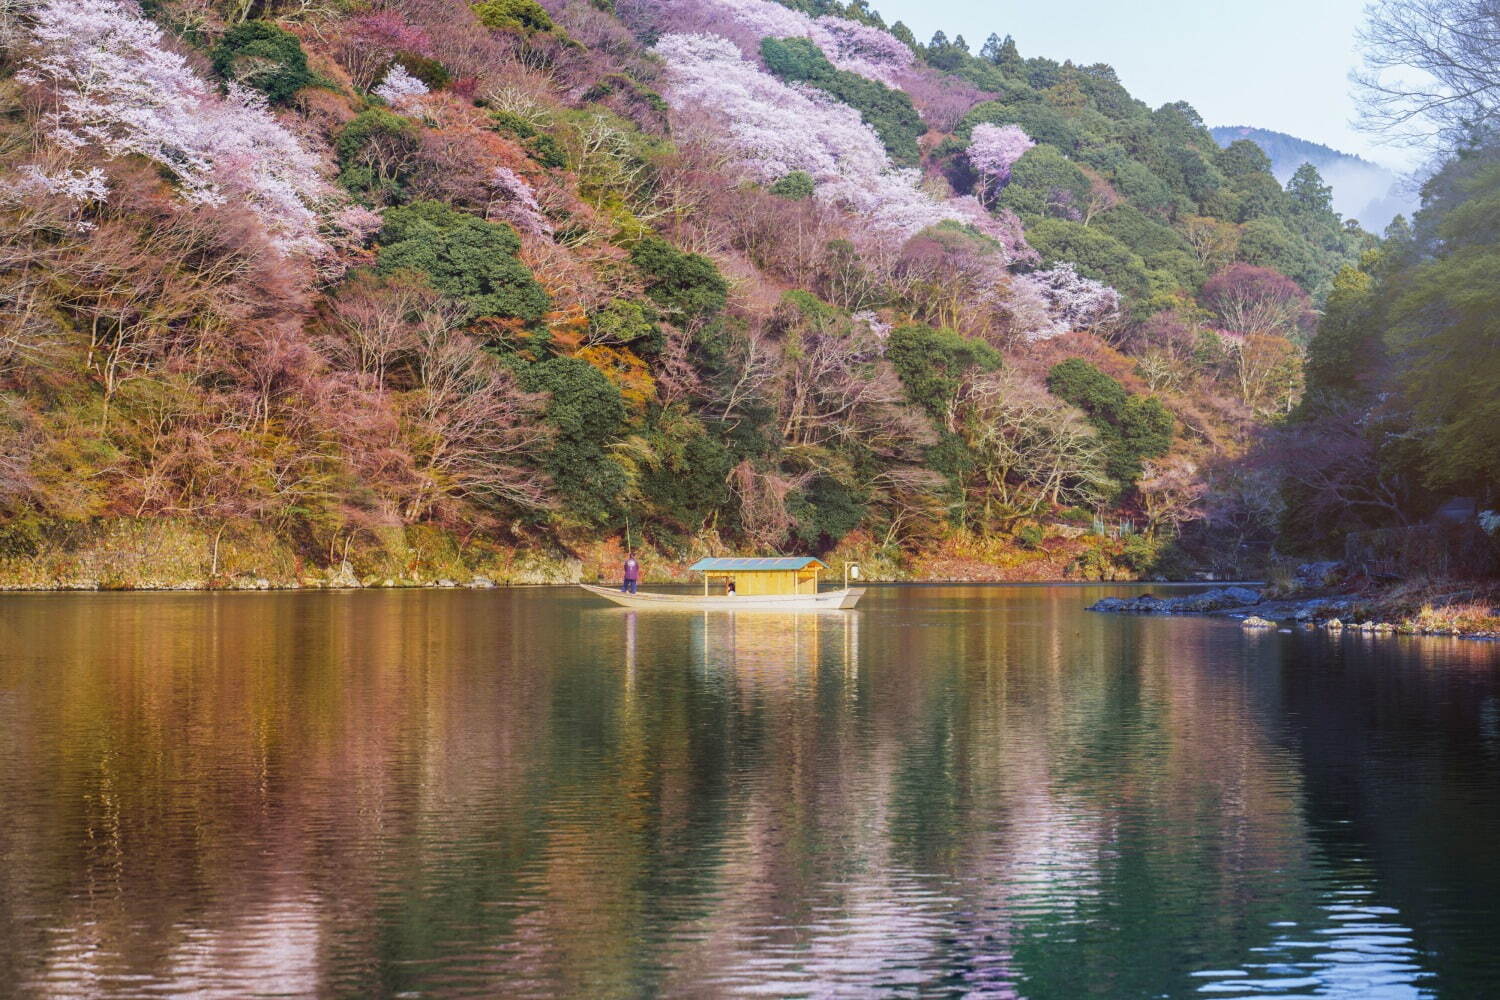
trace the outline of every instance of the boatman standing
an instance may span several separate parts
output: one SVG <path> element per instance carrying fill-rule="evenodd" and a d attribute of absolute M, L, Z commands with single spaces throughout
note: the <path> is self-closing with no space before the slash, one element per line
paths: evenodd
<path fill-rule="evenodd" d="M 633 552 L 628 552 L 624 567 L 622 592 L 632 594 L 637 593 L 637 589 L 640 571 L 640 566 Z"/>

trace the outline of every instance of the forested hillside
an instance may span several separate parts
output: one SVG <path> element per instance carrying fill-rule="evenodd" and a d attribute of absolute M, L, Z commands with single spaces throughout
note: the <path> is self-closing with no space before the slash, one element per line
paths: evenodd
<path fill-rule="evenodd" d="M 1243 139 L 1255 142 L 1271 159 L 1273 175 L 1285 184 L 1303 163 L 1311 163 L 1333 190 L 1333 207 L 1342 214 L 1359 221 L 1365 229 L 1380 232 L 1398 215 L 1410 217 L 1417 206 L 1416 194 L 1405 181 L 1392 171 L 1368 160 L 1281 132 L 1241 126 L 1220 126 L 1210 130 L 1222 147 Z"/>
<path fill-rule="evenodd" d="M 1239 568 L 1267 554 L 1266 525 L 1277 521 L 1247 455 L 1262 429 L 1299 408 L 1304 354 L 1320 308 L 1362 337 L 1355 313 L 1402 254 L 1338 218 L 1316 169 L 1300 169 L 1284 188 L 1253 142 L 1220 147 L 1187 102 L 1148 108 L 1110 70 L 1027 55 L 993 35 L 977 53 L 939 34 L 924 45 L 865 6 L 756 0 L 410 0 L 392 4 L 310 0 L 25 0 L 0 6 L 0 214 L 0 562 L 13 582 L 220 582 L 247 575 L 316 581 L 536 578 L 612 561 L 622 544 L 647 545 L 658 570 L 707 551 L 856 553 L 884 575 L 1092 577 Z M 1327 336 L 1313 352 L 1318 401 L 1358 387 L 1380 353 L 1349 340 L 1350 363 L 1333 360 Z M 1481 216 L 1432 212 L 1411 239 L 1462 229 L 1484 242 Z M 1472 164 L 1450 182 L 1467 192 L 1487 175 Z"/>

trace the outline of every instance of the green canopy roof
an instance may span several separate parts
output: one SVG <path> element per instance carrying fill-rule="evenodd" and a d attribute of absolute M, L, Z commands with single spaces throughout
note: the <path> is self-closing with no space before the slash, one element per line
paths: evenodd
<path fill-rule="evenodd" d="M 828 569 L 824 563 L 814 557 L 763 557 L 759 558 L 705 558 L 692 565 L 688 570 L 697 572 L 718 571 L 743 572 L 766 571 L 795 571 L 815 567 L 822 569 Z"/>

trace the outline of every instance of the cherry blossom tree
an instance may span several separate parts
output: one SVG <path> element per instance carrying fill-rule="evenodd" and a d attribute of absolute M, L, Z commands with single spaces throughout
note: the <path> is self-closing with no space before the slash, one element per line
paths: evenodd
<path fill-rule="evenodd" d="M 0 179 L 0 187 L 13 196 L 44 195 L 57 195 L 71 202 L 86 204 L 105 201 L 108 196 L 108 183 L 104 172 L 97 167 L 88 169 L 66 167 L 49 169 L 39 164 L 31 163 L 20 167 L 15 178 L 10 180 Z"/>
<path fill-rule="evenodd" d="M 908 94 L 927 126 L 942 132 L 952 131 L 969 110 L 983 101 L 995 99 L 996 95 L 981 90 L 965 80 L 924 66 L 912 66 L 901 75 L 901 89 Z"/>
<path fill-rule="evenodd" d="M 493 194 L 485 217 L 505 219 L 524 234 L 536 237 L 551 237 L 553 229 L 531 187 L 525 180 L 509 168 L 496 166 L 492 172 L 491 190 Z"/>
<path fill-rule="evenodd" d="M 1037 145 L 1022 129 L 1014 125 L 999 126 L 989 123 L 981 123 L 973 129 L 967 155 L 975 169 L 1002 187 L 1008 182 L 1012 166 L 1030 149 Z"/>
<path fill-rule="evenodd" d="M 745 55 L 757 60 L 760 40 L 768 37 L 781 38 L 799 37 L 809 39 L 820 48 L 835 67 L 893 86 L 915 63 L 915 53 L 901 41 L 885 31 L 842 18 L 827 16 L 815 19 L 771 0 L 623 0 L 617 7 L 626 19 L 661 31 L 714 34 L 734 42 Z"/>
<path fill-rule="evenodd" d="M 751 178 L 768 184 L 794 171 L 805 171 L 815 181 L 814 198 L 845 208 L 860 218 L 859 237 L 867 242 L 898 242 L 948 219 L 993 230 L 1021 257 L 1015 226 L 1007 219 L 994 222 L 977 200 L 942 197 L 925 190 L 920 172 L 893 168 L 879 139 L 854 109 L 819 92 L 798 90 L 761 71 L 726 38 L 707 34 L 674 34 L 663 37 L 655 48 L 667 63 L 665 95 L 673 108 L 678 132 L 730 149 L 741 170 Z"/>
<path fill-rule="evenodd" d="M 397 109 L 404 111 L 413 106 L 418 99 L 429 93 L 429 88 L 420 80 L 410 74 L 400 62 L 391 65 L 381 83 L 373 89 L 373 93 Z"/>
<path fill-rule="evenodd" d="M 159 164 L 175 177 L 184 198 L 192 203 L 221 204 L 231 200 L 243 202 L 260 218 L 278 248 L 288 253 L 316 253 L 325 249 L 318 235 L 317 207 L 331 196 L 318 159 L 270 114 L 261 96 L 233 84 L 224 98 L 194 74 L 182 56 L 165 48 L 162 32 L 132 7 L 112 0 L 46 0 L 36 6 L 21 52 L 22 69 L 16 79 L 49 92 L 42 125 L 51 140 L 66 150 L 96 149 L 108 157 L 140 156 Z"/>
<path fill-rule="evenodd" d="M 1042 340 L 1076 330 L 1091 330 L 1119 318 L 1121 299 L 1116 289 L 1078 274 L 1073 263 L 1062 263 L 1050 269 L 1019 276 L 1014 283 L 1024 289 L 1022 296 L 1033 295 L 1045 302 L 1049 321 L 1048 325 L 1025 330 L 1024 334 L 1028 340 Z"/>
<path fill-rule="evenodd" d="M 817 19 L 816 26 L 826 32 L 827 43 L 820 46 L 833 64 L 839 68 L 896 87 L 915 62 L 915 54 L 907 45 L 886 31 L 834 16 L 825 16 Z"/>

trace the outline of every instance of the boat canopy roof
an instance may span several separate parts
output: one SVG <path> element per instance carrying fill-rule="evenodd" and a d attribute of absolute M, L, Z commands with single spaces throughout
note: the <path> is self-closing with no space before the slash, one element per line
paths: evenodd
<path fill-rule="evenodd" d="M 757 558 L 704 558 L 689 567 L 689 571 L 704 572 L 756 572 L 797 571 L 815 567 L 826 570 L 827 566 L 818 559 L 811 557 L 761 557 Z"/>

